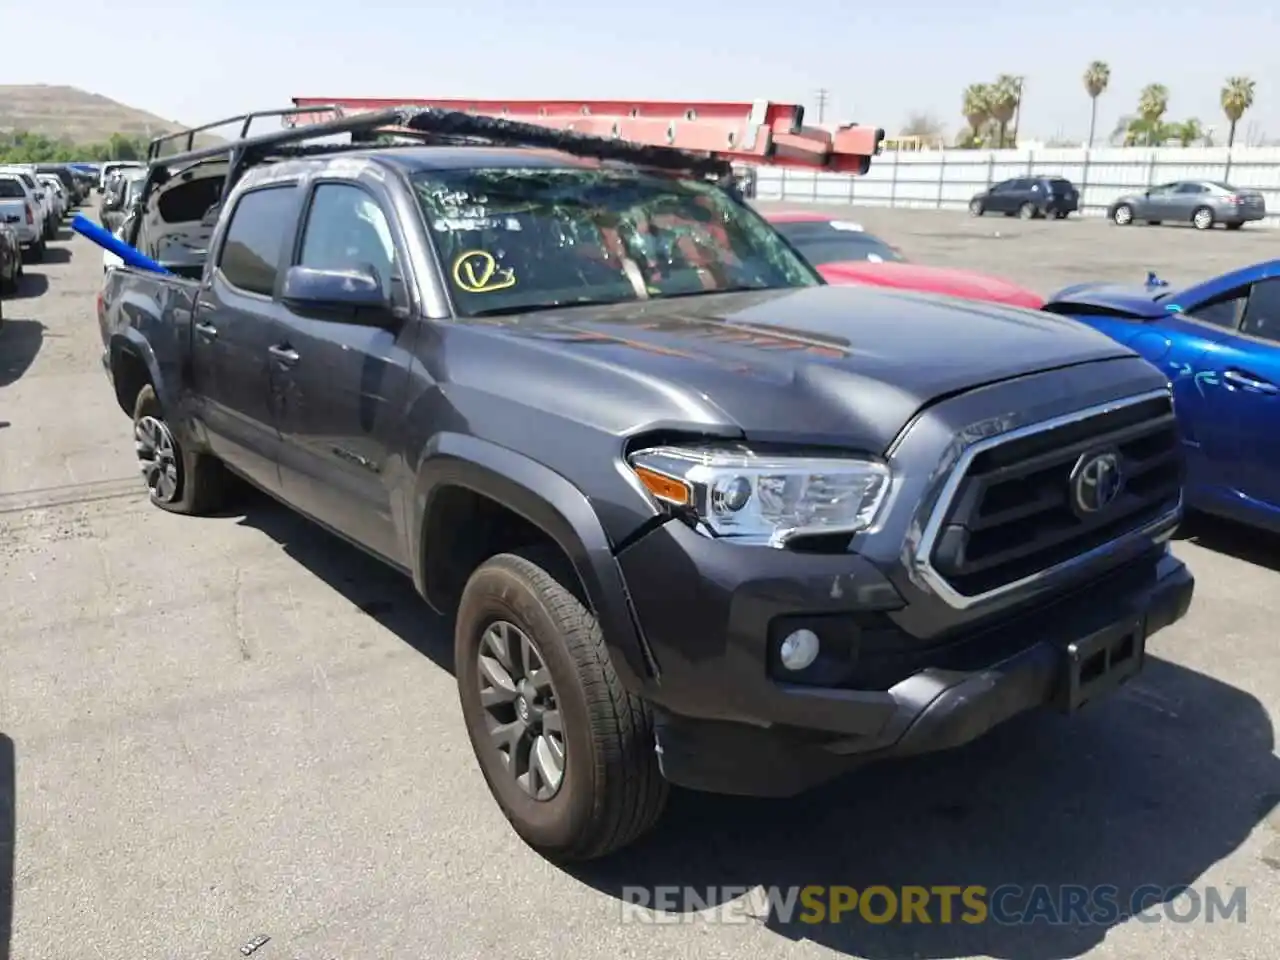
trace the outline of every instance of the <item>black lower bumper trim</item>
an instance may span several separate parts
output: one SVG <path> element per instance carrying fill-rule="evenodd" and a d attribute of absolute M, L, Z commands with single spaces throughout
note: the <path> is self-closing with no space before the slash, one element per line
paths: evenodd
<path fill-rule="evenodd" d="M 658 754 L 664 775 L 679 786 L 714 792 L 763 796 L 790 796 L 873 759 L 932 752 L 957 747 L 975 739 L 1017 714 L 1045 706 L 1070 713 L 1113 692 L 1142 670 L 1147 638 L 1185 615 L 1194 591 L 1194 578 L 1181 562 L 1168 554 L 1159 565 L 1159 575 L 1144 594 L 1131 598 L 1126 608 L 1092 611 L 1089 618 L 1073 625 L 1073 635 L 1045 638 L 987 669 L 967 672 L 925 669 L 887 691 L 895 705 L 892 720 L 874 737 L 844 737 L 801 728 L 689 719 L 657 711 Z"/>

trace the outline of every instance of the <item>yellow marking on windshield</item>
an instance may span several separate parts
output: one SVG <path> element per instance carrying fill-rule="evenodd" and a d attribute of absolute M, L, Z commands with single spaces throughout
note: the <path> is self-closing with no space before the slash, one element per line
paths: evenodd
<path fill-rule="evenodd" d="M 512 287 L 517 283 L 512 268 L 499 268 L 493 254 L 480 250 L 472 250 L 460 254 L 454 261 L 452 272 L 455 283 L 461 290 L 471 293 L 479 293 L 492 292 Z"/>

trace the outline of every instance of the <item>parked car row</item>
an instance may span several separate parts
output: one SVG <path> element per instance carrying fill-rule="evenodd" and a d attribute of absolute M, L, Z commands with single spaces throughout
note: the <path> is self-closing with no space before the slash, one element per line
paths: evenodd
<path fill-rule="evenodd" d="M 85 173 L 63 164 L 0 164 L 0 300 L 16 291 L 24 271 L 24 260 L 38 262 L 44 258 L 47 243 L 56 237 L 60 225 L 91 192 L 91 182 Z M 3 309 L 0 305 L 0 322 L 3 322 Z"/>
<path fill-rule="evenodd" d="M 1189 223 L 1199 230 L 1207 230 L 1219 224 L 1231 230 L 1240 229 L 1244 224 L 1266 219 L 1265 197 L 1257 190 L 1243 190 L 1221 181 L 1182 179 L 1119 197 L 1107 207 L 1107 217 L 1120 227 L 1142 222 L 1152 225 L 1164 223 Z M 1060 177 L 1023 177 L 1001 181 L 974 195 L 969 204 L 970 214 L 976 217 L 996 213 L 1028 219 L 1064 219 L 1082 208 L 1079 192 L 1068 179 Z"/>

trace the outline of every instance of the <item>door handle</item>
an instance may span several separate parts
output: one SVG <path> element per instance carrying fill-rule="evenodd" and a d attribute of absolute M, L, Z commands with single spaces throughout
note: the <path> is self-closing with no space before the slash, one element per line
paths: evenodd
<path fill-rule="evenodd" d="M 1280 394 L 1280 388 L 1269 382 L 1256 378 L 1238 370 L 1230 369 L 1223 372 L 1223 380 L 1229 385 L 1254 392 L 1269 395 L 1275 395 Z"/>
<path fill-rule="evenodd" d="M 218 334 L 217 328 L 212 324 L 205 322 L 195 322 L 195 328 L 196 332 L 203 337 L 211 340 L 217 338 Z"/>
<path fill-rule="evenodd" d="M 271 356 L 283 364 L 291 366 L 296 363 L 300 358 L 299 354 L 294 350 L 286 345 L 274 345 L 268 348 Z"/>

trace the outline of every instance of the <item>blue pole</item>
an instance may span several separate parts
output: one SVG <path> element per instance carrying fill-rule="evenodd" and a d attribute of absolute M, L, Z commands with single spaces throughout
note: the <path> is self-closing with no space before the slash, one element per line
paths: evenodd
<path fill-rule="evenodd" d="M 172 273 L 163 266 L 117 238 L 104 228 L 78 212 L 71 222 L 71 229 L 119 257 L 127 266 L 162 274 Z"/>

